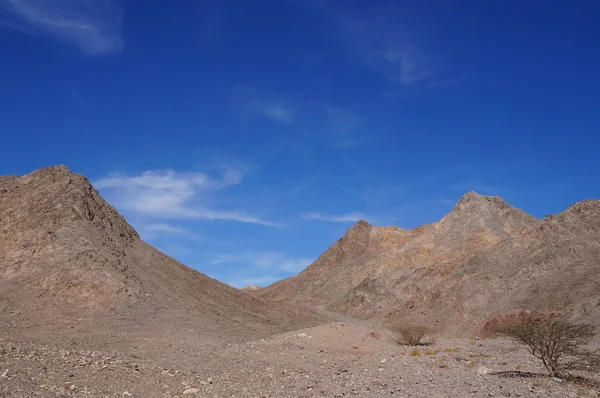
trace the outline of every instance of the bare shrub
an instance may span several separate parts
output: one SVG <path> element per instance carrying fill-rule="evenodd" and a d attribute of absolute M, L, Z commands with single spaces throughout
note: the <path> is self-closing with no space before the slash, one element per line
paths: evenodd
<path fill-rule="evenodd" d="M 394 328 L 396 333 L 400 335 L 405 343 L 412 346 L 420 345 L 424 345 L 423 339 L 431 333 L 430 329 L 428 327 L 421 325 L 413 325 L 409 326 L 398 326 Z"/>
<path fill-rule="evenodd" d="M 526 319 L 519 323 L 508 324 L 500 327 L 496 330 L 509 337 L 514 341 L 522 345 L 531 354 L 542 361 L 550 376 L 557 377 L 564 371 L 576 369 L 584 369 L 591 370 L 597 367 L 600 362 L 597 351 L 591 351 L 585 347 L 599 334 L 597 328 L 589 324 L 576 324 L 560 319 L 536 318 L 534 319 Z"/>

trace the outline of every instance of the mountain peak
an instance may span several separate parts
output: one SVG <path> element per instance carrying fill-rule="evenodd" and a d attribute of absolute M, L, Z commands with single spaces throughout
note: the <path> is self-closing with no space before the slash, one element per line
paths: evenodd
<path fill-rule="evenodd" d="M 477 202 L 482 204 L 489 203 L 487 204 L 496 203 L 505 203 L 501 197 L 495 196 L 483 195 L 478 193 L 474 191 L 470 191 L 461 196 L 458 203 L 464 203 Z"/>
<path fill-rule="evenodd" d="M 32 176 L 39 176 L 56 175 L 54 176 L 61 175 L 75 175 L 64 163 L 59 165 L 51 166 L 35 170 L 23 177 Z"/>
<path fill-rule="evenodd" d="M 470 191 L 461 196 L 461 200 L 463 199 L 467 200 L 470 199 L 485 196 L 480 194 L 475 191 Z"/>
<path fill-rule="evenodd" d="M 369 237 L 372 229 L 373 228 L 371 224 L 364 220 L 359 220 L 358 222 L 348 229 L 346 233 L 340 238 L 339 242 L 344 242 L 346 243 L 351 242 L 354 244 L 360 241 L 362 246 L 363 242 L 368 242 Z"/>
<path fill-rule="evenodd" d="M 372 226 L 370 223 L 365 220 L 362 219 L 357 222 L 357 223 L 353 225 L 350 229 L 357 228 L 355 229 L 371 228 Z"/>
<path fill-rule="evenodd" d="M 0 218 L 5 232 L 9 231 L 14 237 L 10 246 L 27 242 L 37 245 L 50 242 L 46 238 L 60 233 L 71 234 L 79 239 L 92 234 L 100 234 L 110 240 L 115 239 L 127 245 L 140 237 L 117 211 L 105 202 L 84 176 L 71 172 L 64 164 L 36 170 L 22 177 L 12 177 L 0 188 Z M 0 245 L 7 243 L 0 239 Z M 76 232 L 77 227 L 82 230 Z M 19 235 L 23 239 L 16 239 Z"/>
<path fill-rule="evenodd" d="M 491 207 L 502 208 L 511 208 L 501 197 L 497 196 L 490 196 L 482 195 L 474 191 L 470 191 L 472 192 L 465 193 L 457 202 L 452 212 L 457 211 L 477 211 L 486 209 Z"/>
<path fill-rule="evenodd" d="M 441 220 L 437 224 L 440 229 L 448 228 L 456 233 L 464 233 L 469 234 L 478 229 L 483 228 L 488 229 L 499 235 L 503 235 L 508 232 L 513 232 L 522 230 L 538 220 L 534 217 L 522 211 L 507 204 L 501 197 L 481 195 L 475 192 L 468 192 L 461 197 L 451 211 Z"/>

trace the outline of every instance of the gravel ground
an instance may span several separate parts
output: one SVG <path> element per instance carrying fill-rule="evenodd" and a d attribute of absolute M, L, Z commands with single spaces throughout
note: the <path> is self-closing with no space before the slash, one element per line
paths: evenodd
<path fill-rule="evenodd" d="M 588 382 L 556 381 L 546 377 L 538 361 L 506 339 L 481 340 L 437 338 L 428 346 L 412 347 L 397 344 L 389 331 L 381 326 L 361 322 L 352 321 L 332 323 L 250 342 L 204 345 L 189 339 L 164 345 L 157 349 L 131 336 L 131 347 L 120 346 L 119 353 L 108 350 L 88 350 L 78 344 L 60 347 L 30 343 L 18 338 L 0 340 L 0 397 L 172 397 L 379 397 L 384 396 L 407 397 L 600 397 L 598 375 L 580 373 Z M 505 377 L 508 370 L 519 377 Z"/>

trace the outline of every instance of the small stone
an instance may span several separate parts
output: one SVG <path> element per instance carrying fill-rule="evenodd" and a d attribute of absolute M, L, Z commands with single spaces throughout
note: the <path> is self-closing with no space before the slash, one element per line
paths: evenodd
<path fill-rule="evenodd" d="M 199 390 L 198 388 L 189 388 L 184 391 L 183 390 L 183 395 L 189 395 L 196 394 L 200 391 Z"/>
<path fill-rule="evenodd" d="M 386 363 L 386 358 L 385 358 L 381 360 L 380 363 Z"/>
<path fill-rule="evenodd" d="M 479 376 L 483 376 L 489 374 L 487 373 L 491 370 L 484 366 L 482 366 L 478 368 L 477 373 Z"/>
<path fill-rule="evenodd" d="M 560 383 L 564 382 L 563 381 L 563 379 L 557 377 L 553 377 L 552 380 L 552 381 Z"/>
<path fill-rule="evenodd" d="M 75 391 L 77 387 L 73 384 L 72 383 L 69 387 L 70 392 L 71 391 Z"/>

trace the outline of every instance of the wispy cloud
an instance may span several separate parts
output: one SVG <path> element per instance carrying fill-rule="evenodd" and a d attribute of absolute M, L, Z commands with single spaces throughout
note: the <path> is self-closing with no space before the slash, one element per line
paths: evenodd
<path fill-rule="evenodd" d="M 289 256 L 280 251 L 274 250 L 265 250 L 267 251 L 250 252 L 246 252 L 235 254 L 224 254 L 216 256 L 213 260 L 208 262 L 209 265 L 213 265 L 229 263 L 246 263 L 264 269 L 277 269 L 295 273 L 300 271 L 312 263 L 313 259 L 305 258 L 301 258 Z"/>
<path fill-rule="evenodd" d="M 414 50 L 403 49 L 393 46 L 387 49 L 383 55 L 384 59 L 387 64 L 384 68 L 388 78 L 392 81 L 400 84 L 404 86 L 409 86 L 420 82 L 429 81 L 432 75 L 422 54 Z"/>
<path fill-rule="evenodd" d="M 121 34 L 124 12 L 119 0 L 0 0 L 0 6 L 22 20 L 28 27 L 29 32 L 35 31 L 48 34 L 57 39 L 78 47 L 88 55 L 95 55 L 120 52 L 125 47 Z"/>
<path fill-rule="evenodd" d="M 94 186 L 102 192 L 113 205 L 120 209 L 153 218 L 172 219 L 228 220 L 273 226 L 278 224 L 249 215 L 242 211 L 224 211 L 211 209 L 204 205 L 207 199 L 217 191 L 241 183 L 243 171 L 231 168 L 225 170 L 224 174 L 218 179 L 214 178 L 207 174 L 194 172 L 178 172 L 171 170 L 150 170 L 136 176 L 129 176 L 118 173 L 113 173 L 106 177 L 94 182 Z"/>
<path fill-rule="evenodd" d="M 259 102 L 255 102 L 250 105 L 259 113 L 261 113 L 268 118 L 276 122 L 291 124 L 294 122 L 294 112 L 291 108 L 286 108 L 283 104 L 279 103 Z"/>
<path fill-rule="evenodd" d="M 196 235 L 187 229 L 185 228 L 167 223 L 151 223 L 153 224 L 143 225 L 137 228 L 142 238 L 147 239 L 153 239 L 167 235 L 176 235 L 186 237 L 193 240 L 196 240 Z"/>
<path fill-rule="evenodd" d="M 314 260 L 303 258 L 295 258 L 293 259 L 288 259 L 281 263 L 280 264 L 280 268 L 291 273 L 297 273 L 301 271 L 310 265 Z"/>
<path fill-rule="evenodd" d="M 213 260 L 207 263 L 208 266 L 216 266 L 225 267 L 229 264 L 235 265 L 235 271 L 229 272 L 218 271 L 210 274 L 214 277 L 234 287 L 243 287 L 251 285 L 256 285 L 263 286 L 297 273 L 309 266 L 315 259 L 290 256 L 280 251 L 274 250 L 264 250 L 266 251 L 242 252 L 243 253 L 217 255 Z"/>
<path fill-rule="evenodd" d="M 364 214 L 356 212 L 357 213 L 350 213 L 339 215 L 331 215 L 320 213 L 314 212 L 309 213 L 304 213 L 300 216 L 305 219 L 323 221 L 327 222 L 342 223 L 350 223 L 357 222 L 368 218 Z"/>
<path fill-rule="evenodd" d="M 369 69 L 383 76 L 390 81 L 404 87 L 419 85 L 427 85 L 432 81 L 437 81 L 438 66 L 420 38 L 419 31 L 424 28 L 415 24 L 405 16 L 405 12 L 400 4 L 391 2 L 379 2 L 360 8 L 348 8 L 339 3 L 330 3 L 333 8 L 330 12 L 335 23 L 341 43 L 355 59 Z"/>
<path fill-rule="evenodd" d="M 233 89 L 231 95 L 231 104 L 233 108 L 244 121 L 248 121 L 256 117 L 264 117 L 275 122 L 285 124 L 293 124 L 295 119 L 295 110 L 291 101 L 280 94 L 257 89 L 256 87 L 244 86 Z"/>
<path fill-rule="evenodd" d="M 355 113 L 342 107 L 331 104 L 313 101 L 298 102 L 291 100 L 290 96 L 248 86 L 245 87 L 238 87 L 232 90 L 231 103 L 233 109 L 243 121 L 247 122 L 255 118 L 265 118 L 277 123 L 292 126 L 302 131 L 308 131 L 307 137 L 321 141 L 326 140 L 327 145 L 341 149 L 359 146 L 366 142 L 366 121 Z"/>

